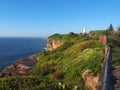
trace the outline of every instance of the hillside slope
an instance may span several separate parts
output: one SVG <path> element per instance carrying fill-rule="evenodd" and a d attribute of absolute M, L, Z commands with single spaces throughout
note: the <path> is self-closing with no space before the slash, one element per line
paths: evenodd
<path fill-rule="evenodd" d="M 62 45 L 51 51 L 45 51 L 45 50 L 35 55 L 34 58 L 37 58 L 37 63 L 30 72 L 31 74 L 30 76 L 26 77 L 15 77 L 1 78 L 0 81 L 0 90 L 10 90 L 10 88 L 16 90 L 41 90 L 66 90 L 90 90 L 90 87 L 85 84 L 81 73 L 87 70 L 89 74 L 90 75 L 94 77 L 95 76 L 99 76 L 99 75 L 101 68 L 101 64 L 103 59 L 104 53 L 104 45 L 98 41 L 96 40 L 89 39 L 84 35 L 71 34 L 63 35 L 59 35 L 57 34 L 53 36 L 48 37 L 50 38 L 48 39 L 55 40 L 61 40 L 65 42 Z M 19 89 L 17 88 L 18 86 L 19 88 Z"/>
<path fill-rule="evenodd" d="M 112 48 L 112 57 L 113 71 L 113 77 L 115 81 L 114 84 L 114 90 L 119 90 L 120 88 L 120 47 L 116 46 L 117 47 Z"/>

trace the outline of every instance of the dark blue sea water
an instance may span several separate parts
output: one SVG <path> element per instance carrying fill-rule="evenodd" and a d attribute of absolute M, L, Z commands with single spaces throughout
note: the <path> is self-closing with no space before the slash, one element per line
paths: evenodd
<path fill-rule="evenodd" d="M 29 57 L 29 56 L 39 52 L 45 48 L 46 46 L 46 40 L 42 38 L 0 38 L 0 71 L 1 71 L 7 66 L 11 64 L 15 61 L 19 59 Z"/>

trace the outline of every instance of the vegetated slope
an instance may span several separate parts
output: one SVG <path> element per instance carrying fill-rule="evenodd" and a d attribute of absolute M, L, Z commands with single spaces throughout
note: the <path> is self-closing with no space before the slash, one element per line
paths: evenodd
<path fill-rule="evenodd" d="M 112 61 L 113 64 L 113 69 L 114 67 L 113 71 L 113 75 L 115 80 L 114 90 L 119 90 L 120 88 L 120 47 L 116 46 L 114 46 L 113 50 L 112 48 L 113 54 L 112 52 L 112 57 L 113 63 Z"/>
<path fill-rule="evenodd" d="M 19 87 L 19 90 L 23 89 L 28 90 L 64 90 L 62 89 L 69 90 L 73 90 L 71 89 L 78 90 L 87 90 L 91 89 L 87 87 L 84 82 L 81 74 L 83 70 L 89 70 L 91 75 L 97 75 L 100 73 L 101 65 L 103 59 L 104 53 L 104 45 L 98 41 L 94 40 L 90 40 L 88 39 L 83 35 L 76 35 L 72 33 L 69 34 L 69 35 L 61 35 L 62 39 L 66 40 L 65 41 L 63 45 L 51 51 L 43 51 L 36 55 L 36 58 L 39 58 L 38 62 L 35 67 L 31 70 L 31 77 L 12 77 L 1 79 L 0 80 L 0 90 L 9 90 L 9 88 L 11 88 L 17 90 L 18 90 Z M 52 36 L 49 38 L 54 39 Z M 53 37 L 55 37 L 58 39 L 60 39 L 56 36 Z M 68 38 L 67 36 L 68 36 L 70 37 Z M 16 87 L 17 85 L 18 87 L 18 88 Z"/>
<path fill-rule="evenodd" d="M 114 90 L 120 90 L 120 27 L 118 27 L 117 31 L 111 30 L 111 31 L 110 35 L 111 33 L 110 37 L 111 36 L 109 41 L 111 42 L 112 50 L 112 58 L 113 72 L 113 78 L 115 82 L 114 83 Z"/>
<path fill-rule="evenodd" d="M 116 46 L 114 48 L 113 46 L 112 52 L 113 50 L 112 55 L 113 59 L 112 57 L 113 61 L 112 64 L 113 62 L 113 67 L 120 66 L 120 47 Z"/>
<path fill-rule="evenodd" d="M 89 34 L 92 35 L 98 35 L 96 36 L 101 35 L 106 35 L 107 34 L 107 30 L 93 30 L 92 32 L 91 30 Z"/>

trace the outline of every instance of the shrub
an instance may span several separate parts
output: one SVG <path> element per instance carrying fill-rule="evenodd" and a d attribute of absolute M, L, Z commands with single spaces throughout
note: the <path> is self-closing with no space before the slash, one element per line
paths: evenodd
<path fill-rule="evenodd" d="M 95 41 L 87 41 L 83 43 L 80 45 L 80 51 L 82 51 L 87 48 L 91 46 L 90 45 Z"/>
<path fill-rule="evenodd" d="M 55 72 L 50 75 L 54 78 L 60 79 L 63 79 L 64 75 L 61 70 L 56 70 Z"/>

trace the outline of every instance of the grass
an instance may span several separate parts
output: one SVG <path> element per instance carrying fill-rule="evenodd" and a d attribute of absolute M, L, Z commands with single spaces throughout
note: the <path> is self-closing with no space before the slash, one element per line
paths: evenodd
<path fill-rule="evenodd" d="M 74 41 L 78 40 L 79 42 L 79 40 L 82 41 L 86 40 L 87 39 L 84 34 L 76 34 L 72 35 L 68 34 L 55 34 L 47 38 L 57 41 L 57 40 L 61 40 L 65 42 L 68 41 Z"/>
<path fill-rule="evenodd" d="M 106 35 L 107 31 L 105 30 L 94 30 L 89 32 L 91 33 L 89 34 L 94 35 L 98 35 L 96 36 L 101 35 Z"/>
<path fill-rule="evenodd" d="M 0 79 L 0 90 L 47 90 L 44 88 L 51 88 L 48 90 L 58 90 L 59 89 L 59 85 L 57 84 L 60 83 L 56 80 L 54 80 L 54 82 L 46 79 L 42 80 L 44 79 L 40 79 L 35 77 L 6 77 L 8 78 L 4 78 Z M 50 83 L 52 82 L 52 84 Z"/>
<path fill-rule="evenodd" d="M 96 75 L 100 73 L 102 60 L 103 60 L 104 50 L 104 45 L 99 42 L 95 40 L 88 40 L 80 41 L 81 40 L 77 41 L 72 42 L 72 41 L 64 43 L 63 45 L 57 48 L 50 52 L 48 52 L 40 53 L 40 55 L 44 56 L 41 60 L 41 57 L 38 63 L 33 69 L 31 72 L 33 76 L 37 76 L 36 77 L 45 79 L 46 77 L 49 80 L 59 80 L 63 82 L 63 84 L 64 84 L 71 87 L 71 90 L 74 85 L 78 85 L 79 89 L 83 90 L 87 90 L 87 87 L 86 87 L 82 78 L 81 73 L 83 70 L 88 69 L 92 72 L 90 73 L 95 76 Z"/>
<path fill-rule="evenodd" d="M 113 63 L 113 67 L 120 66 L 120 47 L 117 47 L 117 46 L 113 48 L 112 51 L 112 58 L 113 62 L 111 63 Z"/>

